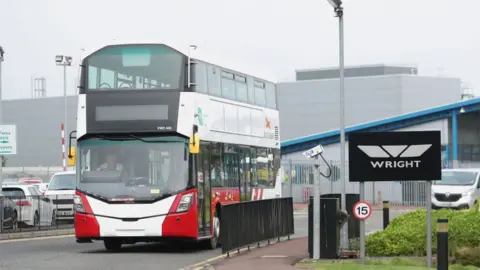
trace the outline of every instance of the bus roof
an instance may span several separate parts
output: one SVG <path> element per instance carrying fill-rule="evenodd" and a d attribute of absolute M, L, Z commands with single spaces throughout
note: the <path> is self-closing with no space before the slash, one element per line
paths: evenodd
<path fill-rule="evenodd" d="M 194 44 L 198 46 L 196 50 L 191 50 L 191 57 L 200 61 L 212 64 L 227 69 L 255 77 L 259 79 L 271 82 L 276 82 L 277 80 L 274 73 L 263 68 L 259 67 L 257 63 L 246 63 L 241 61 L 240 57 L 234 57 L 235 54 L 218 53 L 214 51 L 206 45 L 202 44 Z M 112 45 L 145 44 L 162 44 L 172 48 L 187 56 L 188 54 L 189 44 L 169 41 L 161 41 L 159 40 L 155 41 L 135 40 L 123 41 L 115 40 L 110 43 L 104 44 L 91 49 L 84 48 L 86 53 L 83 57 L 84 58 L 98 50 L 104 47 Z"/>

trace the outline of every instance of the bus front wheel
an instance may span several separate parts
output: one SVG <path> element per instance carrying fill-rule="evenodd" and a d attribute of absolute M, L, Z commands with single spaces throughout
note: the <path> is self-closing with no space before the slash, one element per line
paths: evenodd
<path fill-rule="evenodd" d="M 105 239 L 104 241 L 104 245 L 107 250 L 113 251 L 121 249 L 122 243 L 120 240 L 116 239 Z"/>
<path fill-rule="evenodd" d="M 211 238 L 207 241 L 208 247 L 210 249 L 215 249 L 217 248 L 219 244 L 220 228 L 220 219 L 216 210 L 213 220 L 213 234 Z"/>

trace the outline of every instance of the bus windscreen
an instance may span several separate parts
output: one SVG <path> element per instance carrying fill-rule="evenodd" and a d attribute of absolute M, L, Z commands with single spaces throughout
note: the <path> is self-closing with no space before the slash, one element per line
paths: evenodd
<path fill-rule="evenodd" d="M 182 65 L 184 56 L 175 50 L 163 45 L 116 45 L 103 48 L 86 58 L 87 70 L 88 91 L 129 90 L 160 89 L 179 89 L 181 84 L 182 75 L 183 69 Z"/>

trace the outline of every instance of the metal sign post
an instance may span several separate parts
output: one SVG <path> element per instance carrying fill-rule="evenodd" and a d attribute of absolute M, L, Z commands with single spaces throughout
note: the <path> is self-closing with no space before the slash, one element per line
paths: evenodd
<path fill-rule="evenodd" d="M 361 219 L 359 223 L 360 230 L 359 245 L 360 257 L 361 263 L 363 263 L 365 255 L 365 219 Z M 364 183 L 363 181 L 359 183 L 359 190 L 360 196 L 359 196 L 360 201 L 363 201 L 365 198 L 365 190 Z M 370 211 L 369 211 L 370 213 L 372 212 Z"/>
<path fill-rule="evenodd" d="M 364 201 L 364 182 L 360 182 L 360 201 L 355 204 L 353 208 L 353 214 L 356 219 L 359 220 L 360 224 L 360 257 L 362 261 L 365 256 L 365 220 L 369 218 L 371 216 L 372 212 L 372 207 L 368 202 Z"/>
<path fill-rule="evenodd" d="M 313 240 L 313 259 L 320 260 L 320 229 L 321 231 L 320 224 L 320 186 L 319 163 L 318 154 L 315 158 L 315 165 L 314 184 L 313 217 L 313 235 L 314 239 Z"/>
<path fill-rule="evenodd" d="M 409 131 L 407 132 L 361 132 L 349 134 L 349 182 L 359 182 L 360 190 L 360 200 L 364 200 L 365 189 L 364 186 L 364 181 L 376 182 L 397 181 L 424 181 L 441 180 L 442 171 L 441 162 L 441 131 Z M 431 203 L 431 183 L 426 184 L 427 212 L 427 226 L 426 230 L 427 264 L 431 268 L 432 246 Z M 363 262 L 365 255 L 365 233 L 364 222 L 360 221 L 360 258 Z"/>
<path fill-rule="evenodd" d="M 320 186 L 320 175 L 321 175 L 327 178 L 331 175 L 331 171 L 330 167 L 323 157 L 322 155 L 323 151 L 323 146 L 319 145 L 305 152 L 302 154 L 308 158 L 315 158 L 314 188 L 313 211 L 313 259 L 316 260 L 320 259 L 320 225 L 321 227 L 320 219 L 320 211 L 321 213 L 320 204 L 320 195 L 321 191 Z M 329 169 L 329 174 L 327 175 L 322 174 L 320 170 L 320 165 L 319 156 L 323 159 Z"/>
<path fill-rule="evenodd" d="M 432 267 L 432 211 L 431 190 L 431 181 L 428 181 L 426 187 L 425 191 L 426 199 L 426 206 L 427 214 L 426 212 L 427 217 L 426 224 L 426 251 L 427 267 L 430 268 Z"/>

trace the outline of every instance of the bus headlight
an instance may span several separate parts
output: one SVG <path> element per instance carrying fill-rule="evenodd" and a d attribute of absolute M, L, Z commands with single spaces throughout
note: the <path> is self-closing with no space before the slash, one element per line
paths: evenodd
<path fill-rule="evenodd" d="M 188 211 L 193 201 L 193 194 L 185 194 L 187 195 L 183 195 L 181 198 L 178 206 L 176 212 L 184 212 Z"/>
<path fill-rule="evenodd" d="M 74 208 L 76 212 L 84 213 L 86 212 L 82 201 L 81 197 L 77 195 L 75 195 L 74 198 Z"/>

